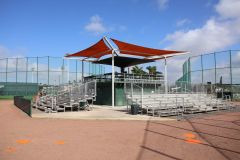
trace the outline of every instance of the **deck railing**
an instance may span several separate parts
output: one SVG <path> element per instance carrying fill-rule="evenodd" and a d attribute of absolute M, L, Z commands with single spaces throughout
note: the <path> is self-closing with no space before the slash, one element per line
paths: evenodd
<path fill-rule="evenodd" d="M 157 75 L 151 74 L 135 74 L 119 73 L 115 73 L 115 82 L 118 83 L 133 83 L 131 82 L 140 83 L 148 83 L 152 84 L 157 83 L 157 84 L 164 83 L 164 76 L 161 74 L 155 74 Z M 89 76 L 84 78 L 85 81 L 97 80 L 97 82 L 107 82 L 112 80 L 112 75 L 111 73 L 108 73 L 104 74 L 92 76 Z"/>

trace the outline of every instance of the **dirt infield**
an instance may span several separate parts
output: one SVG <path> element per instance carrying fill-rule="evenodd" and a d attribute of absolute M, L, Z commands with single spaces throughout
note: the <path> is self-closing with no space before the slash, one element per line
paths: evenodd
<path fill-rule="evenodd" d="M 211 160 L 236 159 L 240 159 L 240 112 L 226 113 L 215 115 L 207 115 L 202 117 L 180 121 L 135 121 L 103 120 L 99 121 L 95 120 L 38 119 L 29 117 L 20 110 L 12 105 L 12 101 L 0 101 L 0 160 L 71 160 L 88 159 L 95 160 L 120 159 L 137 160 L 172 159 L 179 160 L 183 159 L 190 160 L 203 160 L 207 159 Z"/>

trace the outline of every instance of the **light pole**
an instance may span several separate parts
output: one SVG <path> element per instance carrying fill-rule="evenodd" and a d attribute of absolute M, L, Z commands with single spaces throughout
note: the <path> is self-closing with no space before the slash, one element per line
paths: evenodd
<path fill-rule="evenodd" d="M 61 76 L 59 75 L 58 80 L 60 86 L 60 80 Z"/>
<path fill-rule="evenodd" d="M 33 73 L 35 69 L 33 66 L 31 69 L 31 74 L 32 84 L 33 82 Z"/>
<path fill-rule="evenodd" d="M 64 75 L 64 66 L 63 64 L 61 68 L 62 74 L 62 83 L 63 85 Z"/>

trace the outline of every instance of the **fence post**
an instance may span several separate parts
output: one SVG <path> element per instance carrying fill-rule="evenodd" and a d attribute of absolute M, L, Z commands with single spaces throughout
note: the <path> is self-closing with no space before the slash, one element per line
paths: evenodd
<path fill-rule="evenodd" d="M 27 84 L 28 74 L 28 57 L 26 57 L 26 85 L 27 85 Z M 28 86 L 27 86 L 26 87 L 25 90 L 26 88 L 26 92 L 25 92 L 27 96 L 28 94 Z"/>
<path fill-rule="evenodd" d="M 38 56 L 37 59 L 37 84 L 39 82 L 38 77 Z"/>
<path fill-rule="evenodd" d="M 62 65 L 62 69 L 61 67 L 62 73 L 62 79 L 61 80 L 63 85 L 64 83 L 64 75 L 65 65 L 64 60 L 63 58 Z"/>
<path fill-rule="evenodd" d="M 142 85 L 141 92 L 141 110 L 143 107 L 143 87 Z M 142 114 L 142 111 L 141 112 Z"/>
<path fill-rule="evenodd" d="M 18 64 L 18 58 L 16 58 L 16 82 L 17 84 L 17 79 L 18 73 L 17 75 L 18 71 L 18 66 L 17 68 Z"/>
<path fill-rule="evenodd" d="M 230 82 L 232 86 L 232 54 L 230 49 L 229 53 L 230 59 Z"/>
<path fill-rule="evenodd" d="M 77 59 L 76 61 L 76 67 L 75 65 L 76 69 L 76 75 L 75 80 L 77 83 Z"/>
<path fill-rule="evenodd" d="M 131 81 L 131 97 L 133 101 L 133 81 Z"/>
<path fill-rule="evenodd" d="M 233 97 L 232 88 L 232 54 L 231 49 L 229 53 L 230 59 L 230 81 L 231 85 L 230 89 L 232 94 L 231 101 Z"/>
<path fill-rule="evenodd" d="M 215 86 L 216 84 L 216 80 L 217 82 L 216 78 L 217 74 L 216 67 L 217 69 L 216 62 L 216 53 L 214 51 L 214 61 L 215 65 L 214 63 L 215 69 Z"/>
<path fill-rule="evenodd" d="M 94 83 L 95 87 L 95 98 L 97 94 L 97 80 L 94 80 L 95 85 Z"/>
<path fill-rule="evenodd" d="M 88 76 L 92 75 L 91 74 L 90 71 L 91 73 L 90 68 L 90 62 L 88 62 L 89 64 L 89 71 Z"/>
<path fill-rule="evenodd" d="M 8 77 L 7 79 L 8 75 L 8 58 L 6 58 L 6 84 L 8 81 Z"/>
<path fill-rule="evenodd" d="M 201 55 L 201 64 L 202 76 L 202 86 L 203 84 L 203 57 L 202 59 L 203 55 Z"/>
<path fill-rule="evenodd" d="M 92 62 L 91 67 L 91 75 L 93 75 L 93 71 L 94 65 L 93 67 L 94 64 Z"/>
<path fill-rule="evenodd" d="M 97 64 L 93 65 L 95 66 L 94 69 L 94 74 L 97 75 Z"/>
<path fill-rule="evenodd" d="M 67 59 L 68 64 L 67 62 L 68 66 L 68 71 L 67 75 L 68 73 L 68 77 L 67 80 L 68 78 L 67 82 L 69 85 L 70 80 L 70 72 L 69 61 L 71 60 Z"/>
<path fill-rule="evenodd" d="M 155 80 L 155 95 L 157 91 L 157 90 L 156 87 L 157 89 L 156 84 L 156 78 Z"/>
<path fill-rule="evenodd" d="M 27 85 L 28 73 L 28 57 L 26 57 L 26 83 Z"/>
<path fill-rule="evenodd" d="M 187 86 L 189 91 L 193 90 L 192 89 L 191 82 L 191 60 L 190 56 L 188 60 L 188 64 L 187 69 L 188 67 L 187 77 L 188 81 L 187 79 Z"/>
<path fill-rule="evenodd" d="M 84 81 L 84 61 L 82 59 L 82 73 L 81 80 L 83 84 Z"/>
<path fill-rule="evenodd" d="M 48 57 L 48 86 L 49 84 L 49 55 Z"/>

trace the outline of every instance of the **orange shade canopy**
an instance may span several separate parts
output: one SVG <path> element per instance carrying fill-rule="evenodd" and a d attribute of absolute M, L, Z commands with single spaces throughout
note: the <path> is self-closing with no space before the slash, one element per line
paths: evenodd
<path fill-rule="evenodd" d="M 83 50 L 66 56 L 64 57 L 82 57 L 95 58 L 99 58 L 105 55 L 110 54 L 111 54 L 111 49 L 109 49 L 109 48 L 105 43 L 103 39 L 102 39 L 95 44 L 86 49 Z"/>
<path fill-rule="evenodd" d="M 149 57 L 152 56 L 165 56 L 178 53 L 183 53 L 182 51 L 166 50 L 162 50 L 149 48 L 136 45 L 124 42 L 114 39 L 111 38 L 112 41 L 117 45 L 119 49 L 121 54 L 127 54 L 137 56 Z"/>
<path fill-rule="evenodd" d="M 112 41 L 117 45 L 119 50 L 121 54 L 125 54 L 135 56 L 139 56 L 147 58 L 147 57 L 151 57 L 155 56 L 160 57 L 155 59 L 159 59 L 164 56 L 168 57 L 174 54 L 181 53 L 183 53 L 183 51 L 167 50 L 162 50 L 144 47 L 128 43 L 124 42 L 114 39 L 111 38 Z M 112 53 L 112 49 L 106 45 L 103 38 L 100 40 L 95 44 L 86 49 L 83 50 L 69 55 L 64 56 L 66 57 L 78 57 L 97 58 L 101 58 L 101 57 Z"/>

